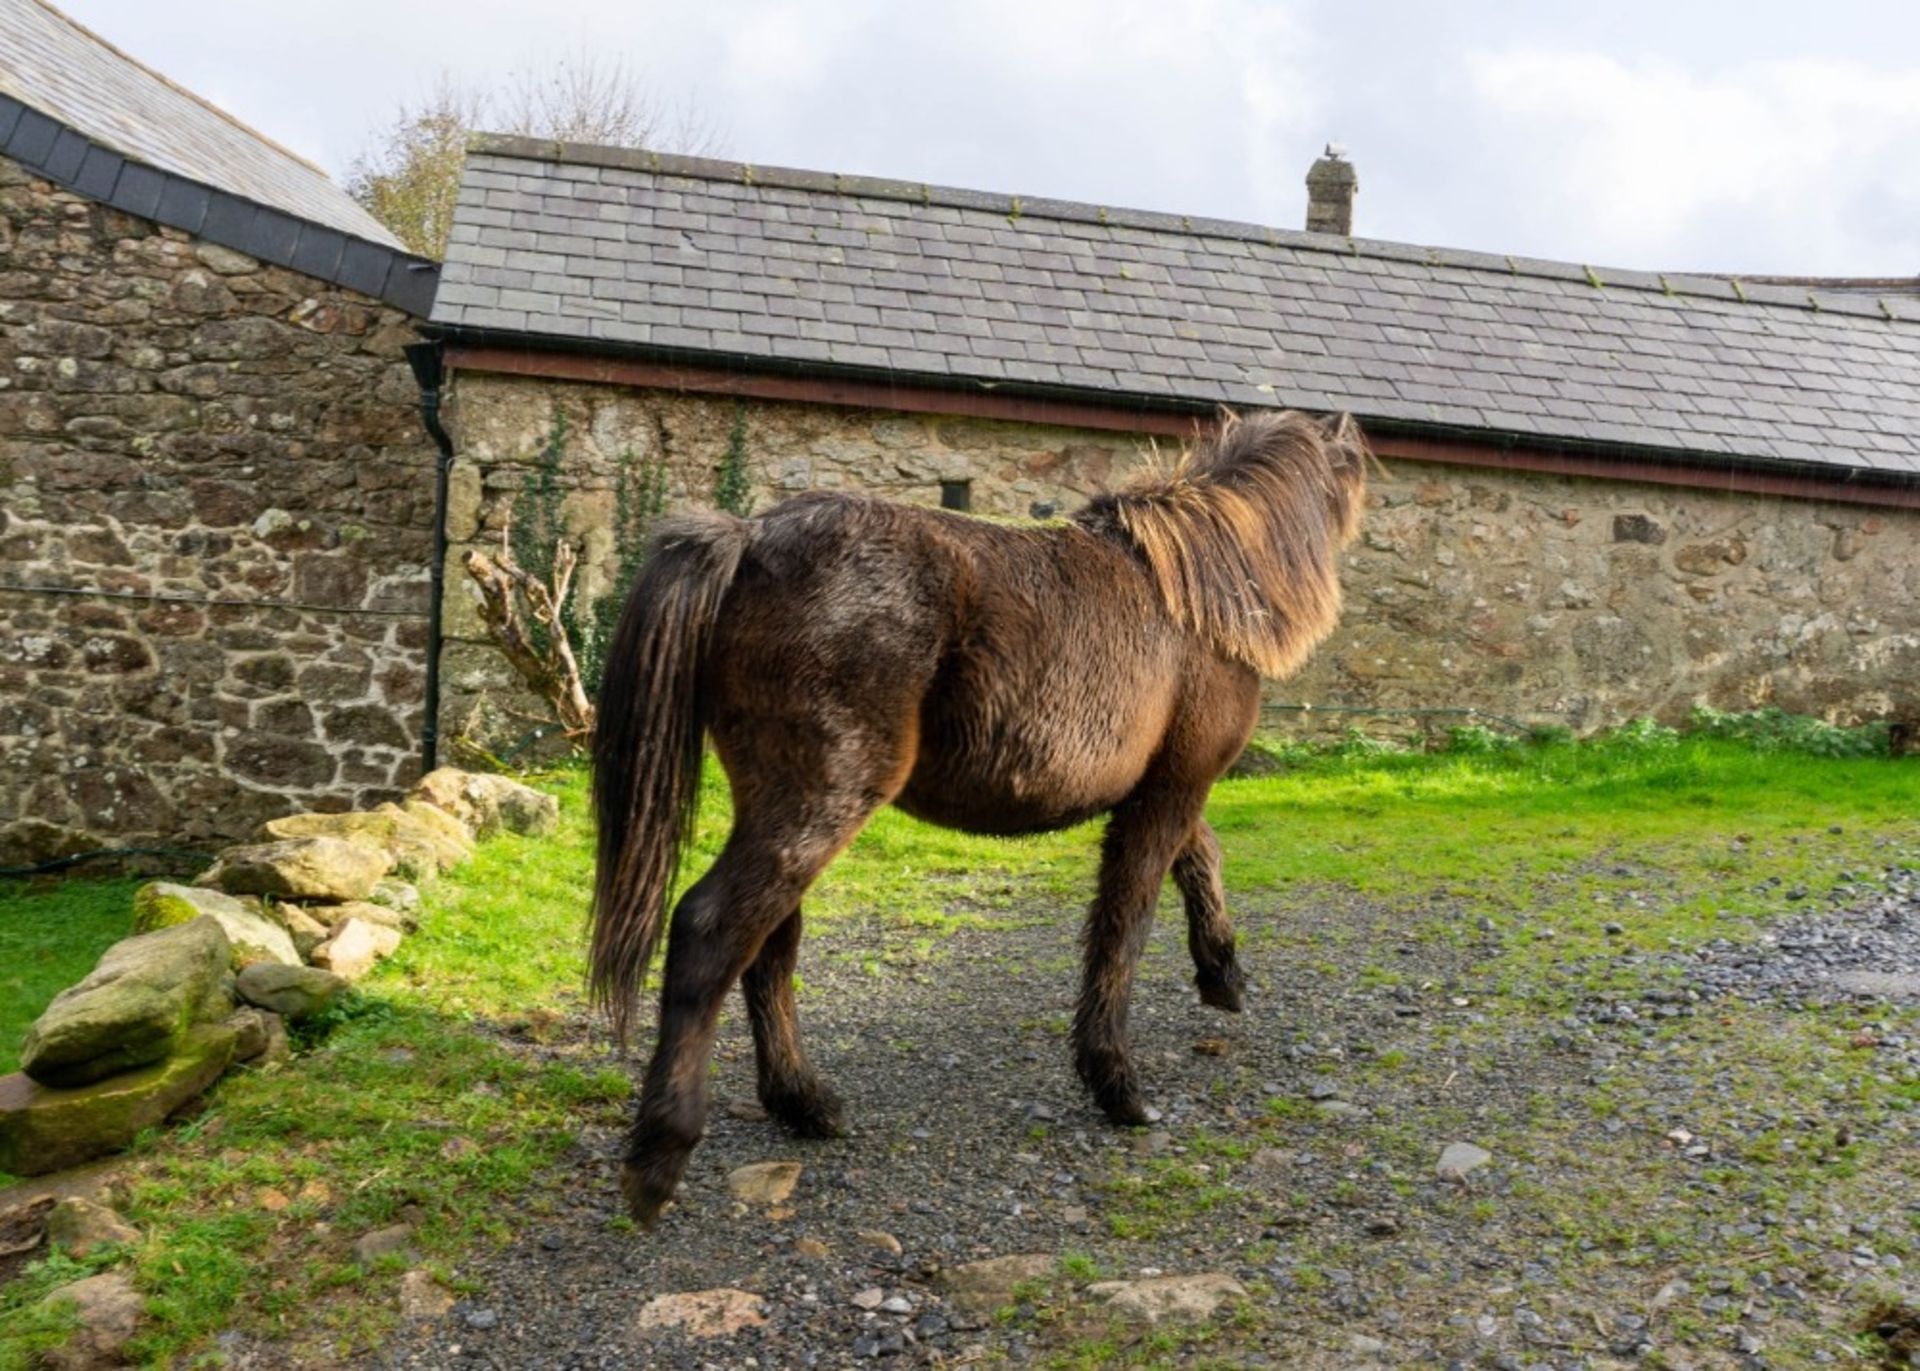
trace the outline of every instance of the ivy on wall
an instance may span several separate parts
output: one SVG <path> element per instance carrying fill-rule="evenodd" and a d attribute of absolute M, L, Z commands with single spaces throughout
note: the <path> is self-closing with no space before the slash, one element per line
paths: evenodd
<path fill-rule="evenodd" d="M 751 513 L 751 486 L 746 443 L 747 417 L 744 403 L 736 401 L 727 445 L 716 472 L 713 495 L 716 509 L 745 518 Z"/>
<path fill-rule="evenodd" d="M 557 614 L 577 657 L 582 681 L 589 695 L 596 694 L 605 668 L 605 653 L 628 592 L 643 563 L 652 522 L 666 510 L 668 498 L 668 467 L 663 454 L 640 459 L 629 445 L 619 456 L 614 487 L 611 577 L 602 593 L 589 602 L 578 591 L 563 598 Z M 562 474 L 567 464 L 569 424 L 565 411 L 555 405 L 546 437 L 513 504 L 509 546 L 515 562 L 537 580 L 551 585 L 561 544 L 572 541 L 565 520 Z M 527 624 L 528 636 L 537 652 L 547 653 L 552 643 L 552 627 L 535 619 Z"/>

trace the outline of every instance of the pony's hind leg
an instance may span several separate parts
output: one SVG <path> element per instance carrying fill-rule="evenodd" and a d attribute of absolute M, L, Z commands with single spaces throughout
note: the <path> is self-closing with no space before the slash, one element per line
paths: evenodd
<path fill-rule="evenodd" d="M 660 1008 L 659 1030 L 628 1144 L 621 1185 L 634 1219 L 649 1226 L 675 1191 L 691 1153 L 704 1130 L 708 1106 L 707 1063 L 722 1000 L 792 902 L 783 896 L 756 898 L 740 857 L 729 858 L 737 843 L 731 840 L 719 860 L 679 901 L 672 916 Z"/>
<path fill-rule="evenodd" d="M 875 747 L 872 737 L 785 768 L 767 765 L 775 749 L 760 749 L 761 771 L 732 768 L 736 823 L 718 859 L 676 906 L 669 933 L 657 1045 L 644 1082 L 623 1172 L 622 1186 L 634 1218 L 649 1225 L 672 1195 L 704 1128 L 708 1107 L 707 1065 L 720 1010 L 728 992 L 787 925 L 796 946 L 799 932 L 797 911 L 806 888 L 895 792 L 906 769 L 904 743 Z M 791 966 L 792 951 L 777 941 L 769 962 Z"/>
<path fill-rule="evenodd" d="M 1243 1007 L 1244 979 L 1237 960 L 1234 929 L 1227 913 L 1221 873 L 1221 850 L 1212 828 L 1203 820 L 1197 823 L 1172 868 L 1174 881 L 1182 896 L 1188 923 L 1188 947 L 1196 968 L 1196 982 L 1203 1004 L 1238 1013 Z"/>
<path fill-rule="evenodd" d="M 797 907 L 768 937 L 741 981 L 754 1037 L 759 1098 L 771 1116 L 802 1137 L 834 1137 L 842 1133 L 841 1101 L 823 1084 L 807 1058 L 800 1037 L 793 981 L 802 929 L 801 912 Z"/>
<path fill-rule="evenodd" d="M 1076 1069 L 1104 1112 L 1117 1124 L 1140 1124 L 1150 1120 L 1127 1049 L 1127 1022 L 1132 982 L 1159 893 L 1173 861 L 1182 850 L 1204 803 L 1206 791 L 1148 785 L 1115 808 L 1104 838 L 1098 888 L 1086 925 L 1083 982 L 1072 1031 Z"/>

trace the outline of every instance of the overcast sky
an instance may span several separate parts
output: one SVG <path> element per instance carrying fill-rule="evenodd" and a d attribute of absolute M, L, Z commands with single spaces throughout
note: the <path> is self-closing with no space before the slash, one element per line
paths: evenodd
<path fill-rule="evenodd" d="M 1361 179 L 1355 230 L 1370 236 L 1628 267 L 1857 276 L 1920 274 L 1920 0 L 1601 0 L 973 0 L 540 0 L 335 0 L 299 5 L 260 0 L 56 0 L 78 19 L 164 73 L 338 174 L 400 102 L 423 95 L 440 71 L 475 80 L 589 49 L 622 55 L 663 97 L 692 103 L 721 131 L 726 155 L 747 160 L 1300 227 L 1306 167 L 1328 139 L 1346 144 Z"/>

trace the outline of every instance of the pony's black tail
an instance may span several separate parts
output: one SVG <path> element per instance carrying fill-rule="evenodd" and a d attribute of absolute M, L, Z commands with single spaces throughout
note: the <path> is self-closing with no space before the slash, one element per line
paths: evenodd
<path fill-rule="evenodd" d="M 721 608 L 749 538 L 749 524 L 730 515 L 704 514 L 667 521 L 656 534 L 610 645 L 600 696 L 594 747 L 593 797 L 598 826 L 590 979 L 593 999 L 607 1009 L 618 1040 L 626 1042 L 636 999 L 656 944 L 682 854 L 693 833 L 707 718 L 700 686 Z"/>

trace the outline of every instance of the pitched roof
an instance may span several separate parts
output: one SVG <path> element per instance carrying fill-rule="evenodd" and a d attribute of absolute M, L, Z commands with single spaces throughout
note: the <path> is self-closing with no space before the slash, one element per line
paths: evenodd
<path fill-rule="evenodd" d="M 940 384 L 1073 392 L 1148 402 L 1345 409 L 1372 423 L 1713 461 L 1821 467 L 1908 481 L 1920 476 L 1920 298 L 1619 271 L 1046 200 L 487 135 L 472 145 L 432 322 L 458 334 L 487 333 L 728 363 L 860 371 Z"/>
<path fill-rule="evenodd" d="M 376 244 L 399 248 L 399 241 L 330 179 L 324 171 L 130 57 L 41 0 L 0 0 L 0 47 L 8 56 L 0 68 L 0 91 L 98 143 L 158 169 L 171 172 Z"/>

